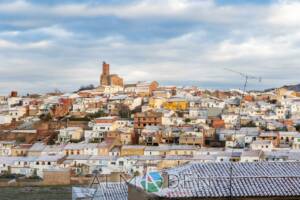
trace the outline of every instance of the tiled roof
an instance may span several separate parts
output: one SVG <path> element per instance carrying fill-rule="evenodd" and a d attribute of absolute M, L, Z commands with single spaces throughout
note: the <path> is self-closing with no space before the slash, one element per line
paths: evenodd
<path fill-rule="evenodd" d="M 287 196 L 300 196 L 300 162 L 260 162 L 258 163 L 194 163 L 171 169 L 164 171 L 171 175 L 170 176 L 169 187 L 163 188 L 158 192 L 154 193 L 155 195 L 168 198 L 193 197 L 228 197 L 232 195 L 234 197 L 254 197 Z M 141 188 L 139 177 L 136 177 L 131 183 Z M 230 181 L 230 167 L 232 167 L 232 177 Z"/>
<path fill-rule="evenodd" d="M 90 199 L 92 196 L 94 200 L 127 200 L 128 194 L 128 188 L 126 184 L 127 183 L 102 183 L 99 185 L 93 185 L 96 187 L 90 188 L 85 188 L 73 187 L 72 192 L 72 197 L 73 200 L 78 199 Z"/>
<path fill-rule="evenodd" d="M 94 143 L 71 143 L 67 144 L 64 148 L 64 150 L 77 150 L 89 148 L 87 149 L 96 148 L 97 148 L 98 144 Z"/>
<path fill-rule="evenodd" d="M 46 145 L 43 143 L 34 143 L 30 149 L 28 150 L 31 151 L 44 151 L 42 150 L 46 148 Z"/>
<path fill-rule="evenodd" d="M 283 163 L 279 162 L 272 162 L 267 163 L 233 163 L 232 165 L 229 163 L 200 163 L 188 165 L 178 171 L 170 169 L 169 174 L 175 174 L 180 177 L 179 179 L 180 185 L 174 188 L 171 187 L 163 189 L 157 193 L 158 196 L 175 197 L 223 197 L 230 196 L 230 166 L 233 166 L 232 181 L 232 196 L 300 196 L 300 188 L 298 187 L 300 183 L 300 163 L 296 162 Z"/>

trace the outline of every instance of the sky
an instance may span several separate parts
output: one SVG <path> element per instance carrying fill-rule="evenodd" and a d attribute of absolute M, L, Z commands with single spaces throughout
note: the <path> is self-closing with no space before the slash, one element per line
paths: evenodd
<path fill-rule="evenodd" d="M 126 83 L 131 83 L 142 80 L 156 80 L 165 85 L 195 85 L 205 88 L 217 88 L 222 89 L 241 88 L 244 80 L 241 76 L 224 69 L 230 69 L 262 78 L 262 82 L 255 80 L 250 80 L 248 89 L 260 89 L 278 87 L 283 85 L 300 83 L 300 0 L 294 0 L 112 0 L 0 0 L 0 94 L 6 95 L 12 90 L 16 90 L 23 94 L 52 92 L 56 89 L 66 92 L 74 91 L 83 85 L 93 84 L 98 86 L 102 62 L 110 63 L 112 73 L 116 73 L 123 77 Z"/>

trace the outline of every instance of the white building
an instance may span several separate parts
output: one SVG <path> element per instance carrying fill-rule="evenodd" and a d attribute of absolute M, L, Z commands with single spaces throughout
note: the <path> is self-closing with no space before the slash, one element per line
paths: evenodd
<path fill-rule="evenodd" d="M 293 116 L 294 117 L 299 117 L 300 115 L 300 101 L 298 98 L 296 101 L 295 99 L 292 103 L 290 109 L 291 107 L 291 113 Z"/>
<path fill-rule="evenodd" d="M 226 126 L 228 127 L 232 127 L 236 126 L 239 122 L 239 115 L 235 114 L 223 114 L 222 116 L 222 120 L 224 120 Z"/>
<path fill-rule="evenodd" d="M 248 151 L 243 151 L 241 155 L 240 162 L 257 162 L 261 160 L 262 152 L 263 151 L 257 150 L 250 150 Z"/>
<path fill-rule="evenodd" d="M 97 118 L 96 117 L 95 122 L 93 126 L 93 131 L 104 132 L 113 131 L 117 129 L 118 128 L 118 124 L 117 119 L 116 117 L 100 117 L 102 118 Z"/>
<path fill-rule="evenodd" d="M 0 115 L 0 125 L 6 124 L 10 124 L 12 121 L 12 117 L 9 115 Z"/>
<path fill-rule="evenodd" d="M 252 142 L 251 146 L 250 144 L 252 150 L 257 150 L 268 151 L 272 151 L 274 149 L 273 142 L 269 140 L 257 140 L 253 142 Z"/>
<path fill-rule="evenodd" d="M 9 108 L 9 114 L 11 117 L 13 119 L 17 121 L 26 114 L 26 108 L 22 106 L 15 106 L 17 107 L 13 107 Z"/>
<path fill-rule="evenodd" d="M 30 167 L 36 170 L 37 175 L 41 177 L 42 179 L 43 175 L 43 171 L 45 170 L 58 169 L 61 167 L 59 167 L 60 163 L 64 160 L 64 155 L 43 155 L 38 157 L 33 161 L 35 162 L 32 162 Z"/>
<path fill-rule="evenodd" d="M 58 138 L 58 142 L 61 143 L 67 143 L 73 140 L 74 141 L 80 141 L 83 137 L 84 136 L 83 129 L 80 127 L 67 127 L 69 128 L 60 129 L 59 131 Z"/>
<path fill-rule="evenodd" d="M 298 135 L 294 137 L 293 144 L 292 148 L 295 149 L 299 150 L 300 148 L 300 136 L 298 133 Z"/>
<path fill-rule="evenodd" d="M 16 142 L 14 141 L 0 141 L 0 156 L 10 156 L 12 153 L 12 149 L 16 144 Z"/>

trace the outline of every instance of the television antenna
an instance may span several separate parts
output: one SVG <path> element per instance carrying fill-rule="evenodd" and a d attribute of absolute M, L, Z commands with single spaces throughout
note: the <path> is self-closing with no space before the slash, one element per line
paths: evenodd
<path fill-rule="evenodd" d="M 239 104 L 238 116 L 238 120 L 237 124 L 235 128 L 233 142 L 232 144 L 234 145 L 235 140 L 237 131 L 241 129 L 241 113 L 242 101 L 244 98 L 248 82 L 250 81 L 248 80 L 257 80 L 260 82 L 262 82 L 262 78 L 260 77 L 254 76 L 244 73 L 234 70 L 226 68 L 224 68 L 225 70 L 239 75 L 243 78 L 245 79 L 245 81 L 243 87 L 243 91 L 241 100 Z M 232 162 L 234 161 L 231 161 L 229 175 L 229 196 L 231 200 L 232 198 L 232 184 L 233 170 L 233 166 Z M 233 155 L 234 149 L 232 145 L 232 147 L 231 158 Z"/>
<path fill-rule="evenodd" d="M 246 91 L 246 88 L 249 80 L 259 80 L 257 81 L 262 82 L 262 77 L 253 76 L 248 74 L 244 73 L 234 70 L 226 68 L 224 68 L 225 70 L 239 75 L 245 79 L 244 85 L 243 88 L 243 93 L 247 92 Z"/>

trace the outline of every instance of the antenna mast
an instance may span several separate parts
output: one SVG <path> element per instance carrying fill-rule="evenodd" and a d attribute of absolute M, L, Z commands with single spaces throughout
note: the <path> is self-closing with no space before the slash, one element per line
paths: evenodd
<path fill-rule="evenodd" d="M 239 105 L 238 116 L 238 120 L 237 124 L 235 128 L 233 140 L 233 144 L 234 146 L 234 141 L 236 137 L 235 138 L 238 129 L 239 131 L 241 128 L 241 113 L 242 101 L 244 98 L 247 86 L 249 80 L 258 80 L 260 83 L 262 80 L 262 78 L 260 77 L 252 76 L 245 73 L 244 73 L 230 69 L 224 68 L 224 69 L 228 71 L 239 75 L 245 79 L 245 81 L 243 87 L 242 95 L 241 100 Z M 232 160 L 230 165 L 229 180 L 229 191 L 230 195 L 229 196 L 231 200 L 232 198 L 232 184 L 233 170 L 233 166 L 232 162 L 233 162 Z M 231 158 L 233 155 L 234 148 L 232 146 Z"/>

